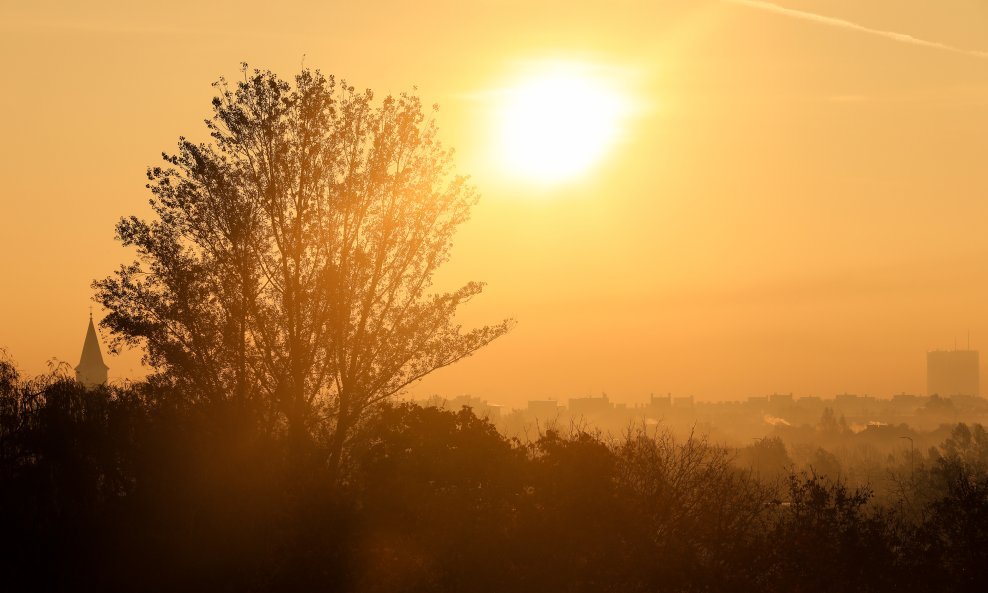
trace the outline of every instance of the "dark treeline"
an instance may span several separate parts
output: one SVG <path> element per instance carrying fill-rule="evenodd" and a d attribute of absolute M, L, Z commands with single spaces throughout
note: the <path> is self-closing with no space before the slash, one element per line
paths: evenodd
<path fill-rule="evenodd" d="M 908 482 L 897 500 L 877 502 L 866 489 L 853 489 L 828 476 L 800 473 L 770 484 L 736 464 L 732 453 L 697 436 L 676 441 L 666 432 L 633 429 L 617 440 L 578 430 L 545 430 L 529 443 L 507 438 L 468 409 L 453 411 L 383 402 L 365 416 L 339 470 L 323 462 L 330 435 L 307 440 L 309 464 L 302 464 L 286 430 L 271 430 L 263 412 L 225 398 L 187 399 L 179 388 L 159 378 L 128 386 L 88 390 L 61 376 L 21 379 L 10 362 L 0 363 L 0 572 L 7 591 L 986 591 L 988 556 L 988 442 L 981 427 L 962 426 Z M 909 487 L 922 482 L 921 497 Z"/>

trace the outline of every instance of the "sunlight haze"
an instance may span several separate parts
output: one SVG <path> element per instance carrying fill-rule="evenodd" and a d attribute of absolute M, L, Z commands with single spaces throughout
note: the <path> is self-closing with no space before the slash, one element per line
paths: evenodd
<path fill-rule="evenodd" d="M 462 309 L 465 326 L 514 318 L 518 326 L 491 346 L 413 386 L 414 396 L 470 394 L 519 408 L 528 400 L 606 393 L 615 401 L 645 402 L 651 393 L 697 396 L 698 400 L 738 399 L 778 392 L 802 395 L 925 393 L 925 352 L 971 339 L 972 349 L 988 346 L 988 58 L 988 3 L 959 0 L 804 0 L 781 3 L 678 0 L 659 2 L 253 2 L 210 4 L 180 0 L 166 5 L 99 1 L 62 6 L 51 2 L 5 2 L 0 9 L 0 64 L 5 75 L 0 155 L 0 343 L 27 373 L 43 372 L 51 357 L 76 365 L 86 335 L 93 280 L 104 278 L 134 255 L 114 240 L 114 223 L 123 216 L 149 214 L 146 169 L 174 150 L 179 136 L 205 141 L 215 79 L 237 79 L 241 62 L 290 77 L 305 65 L 382 96 L 416 89 L 426 105 L 435 103 L 442 142 L 456 149 L 456 171 L 470 176 L 482 198 L 455 238 L 451 261 L 438 272 L 439 288 L 486 281 L 485 292 Z M 106 357 L 111 381 L 142 375 L 139 352 Z"/>

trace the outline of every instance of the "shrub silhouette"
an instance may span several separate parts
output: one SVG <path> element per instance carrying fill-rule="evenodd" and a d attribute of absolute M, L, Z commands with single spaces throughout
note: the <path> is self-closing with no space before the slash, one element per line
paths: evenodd
<path fill-rule="evenodd" d="M 189 396 L 178 383 L 159 380 L 92 391 L 60 376 L 24 380 L 8 360 L 0 362 L 0 523 L 4 535 L 0 557 L 6 591 L 357 591 L 983 591 L 988 480 L 962 428 L 944 444 L 929 471 L 939 477 L 918 479 L 940 484 L 917 515 L 877 505 L 869 492 L 814 474 L 791 475 L 781 491 L 736 464 L 730 451 L 694 435 L 678 441 L 665 431 L 634 428 L 615 440 L 586 430 L 547 431 L 530 443 L 507 439 L 468 409 L 450 411 L 408 403 L 382 405 L 364 418 L 342 475 L 319 463 L 300 474 L 294 472 L 289 435 L 269 428 L 266 407 L 243 405 L 234 398 Z"/>

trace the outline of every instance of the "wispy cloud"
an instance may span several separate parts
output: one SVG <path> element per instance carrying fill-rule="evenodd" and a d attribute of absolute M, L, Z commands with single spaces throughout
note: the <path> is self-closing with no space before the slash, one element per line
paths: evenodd
<path fill-rule="evenodd" d="M 965 55 L 988 60 L 988 51 L 981 51 L 962 48 L 939 42 L 918 38 L 908 34 L 873 28 L 843 19 L 801 10 L 789 8 L 770 2 L 759 0 L 724 0 L 730 3 L 824 25 L 863 33 L 902 43 Z"/>

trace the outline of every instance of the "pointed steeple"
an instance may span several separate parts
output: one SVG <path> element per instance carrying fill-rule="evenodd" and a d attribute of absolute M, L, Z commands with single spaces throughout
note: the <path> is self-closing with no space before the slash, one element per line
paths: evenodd
<path fill-rule="evenodd" d="M 104 362 L 92 316 L 90 311 L 90 318 L 79 365 L 75 368 L 77 380 L 89 389 L 106 383 L 108 379 L 108 367 Z"/>

